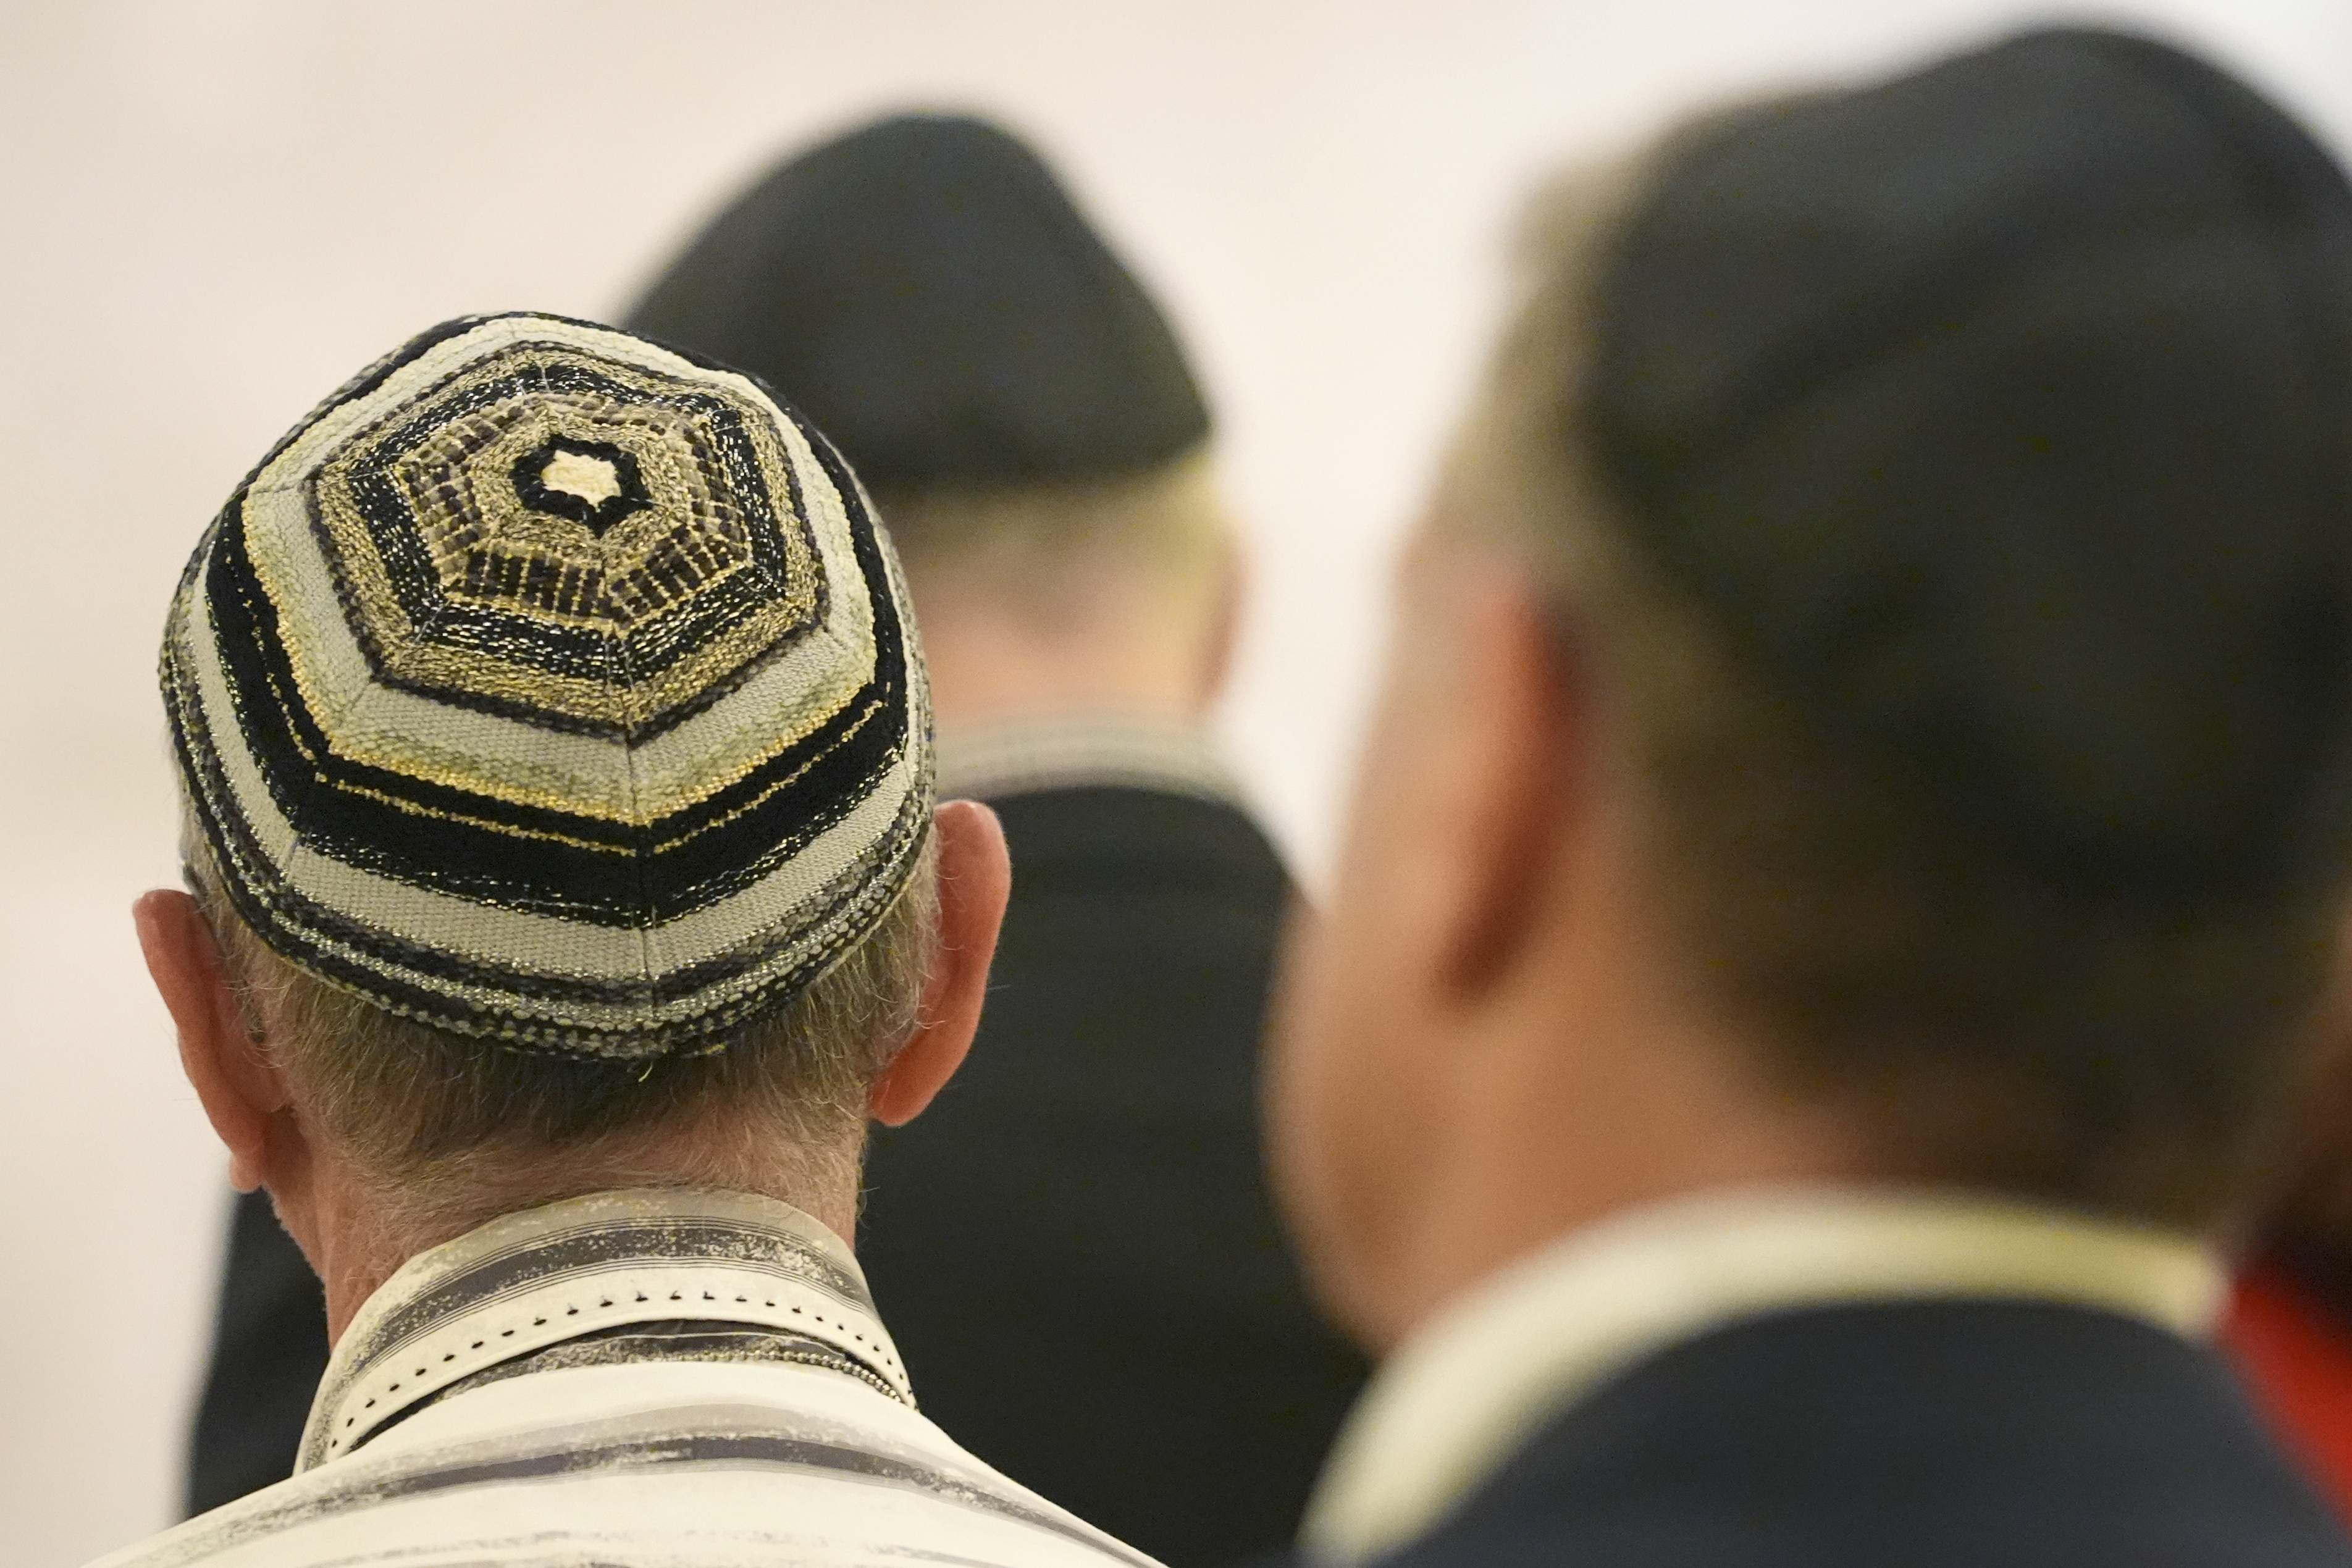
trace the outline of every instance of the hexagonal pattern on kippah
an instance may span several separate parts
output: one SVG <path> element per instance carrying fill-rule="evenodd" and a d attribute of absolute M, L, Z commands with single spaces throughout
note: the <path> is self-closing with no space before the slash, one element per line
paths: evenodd
<path fill-rule="evenodd" d="M 600 326 L 520 313 L 445 323 L 372 367 L 307 417 L 239 487 L 199 545 L 175 597 L 163 654 L 163 683 L 185 789 L 240 915 L 288 960 L 406 1017 L 516 1046 L 632 1060 L 697 1047 L 792 997 L 869 932 L 902 888 L 929 825 L 932 793 L 927 692 L 898 565 L 855 480 L 824 440 L 746 378 Z"/>

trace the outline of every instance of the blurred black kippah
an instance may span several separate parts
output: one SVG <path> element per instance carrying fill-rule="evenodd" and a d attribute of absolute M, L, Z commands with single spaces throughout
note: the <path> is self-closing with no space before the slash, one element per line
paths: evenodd
<path fill-rule="evenodd" d="M 1790 700 L 1870 758 L 2067 882 L 2200 897 L 2336 873 L 2345 834 L 2352 680 L 2352 193 L 2332 160 L 2281 112 L 2223 72 L 2162 44 L 2095 30 L 2028 34 L 1884 84 L 1744 110 L 1668 146 L 1605 263 L 1586 399 L 1593 453 L 1639 544 L 1715 611 Z"/>
<path fill-rule="evenodd" d="M 711 356 L 763 378 L 829 435 L 870 486 L 1015 483 L 1114 477 L 1154 467 L 1202 441 L 1209 414 L 1169 324 L 1031 150 L 993 125 L 960 116 L 916 115 L 887 119 L 810 151 L 771 172 L 720 215 L 663 275 L 626 319 L 629 329 Z"/>

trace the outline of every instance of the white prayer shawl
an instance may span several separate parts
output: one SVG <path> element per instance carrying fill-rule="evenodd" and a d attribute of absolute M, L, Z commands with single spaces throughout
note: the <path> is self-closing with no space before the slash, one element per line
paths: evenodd
<path fill-rule="evenodd" d="M 102 1568 L 327 1568 L 611 1564 L 705 1568 L 740 1564 L 950 1563 L 979 1568 L 1153 1568 L 1147 1559 L 980 1463 L 919 1413 L 854 1260 L 830 1232 L 789 1206 L 742 1195 L 635 1190 L 597 1195 L 503 1218 L 410 1261 L 371 1298 L 341 1339 L 319 1392 L 295 1477 L 102 1560 Z"/>

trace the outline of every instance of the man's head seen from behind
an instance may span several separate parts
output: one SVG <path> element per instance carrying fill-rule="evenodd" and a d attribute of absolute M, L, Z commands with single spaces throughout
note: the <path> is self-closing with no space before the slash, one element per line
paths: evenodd
<path fill-rule="evenodd" d="M 2352 691 L 2352 206 L 2342 176 L 2305 134 L 2234 81 L 2160 45 L 2063 31 L 2025 37 L 1879 86 L 1768 103 L 1692 125 L 1622 166 L 1564 184 L 1536 215 L 1526 296 L 1399 581 L 1399 631 L 1328 919 L 1296 954 L 1275 1074 L 1277 1160 L 1328 1298 L 1367 1337 L 1393 1342 L 1454 1294 L 1553 1238 L 1625 1209 L 1698 1191 L 1774 1183 L 1957 1186 L 2195 1230 L 2216 1223 L 2254 1180 L 2326 957 L 2344 873 Z"/>
<path fill-rule="evenodd" d="M 956 114 L 908 114 L 859 127 L 780 163 L 731 202 L 651 284 L 626 325 L 756 374 L 828 433 L 873 493 L 901 551 L 931 649 L 940 722 L 949 729 L 1058 710 L 1111 709 L 1182 722 L 1199 718 L 1222 680 L 1236 599 L 1234 551 L 1209 455 L 1210 415 L 1171 325 L 1033 150 L 997 125 Z"/>
<path fill-rule="evenodd" d="M 952 1070 L 971 1035 L 1005 883 L 1002 836 L 981 807 L 934 808 L 926 680 L 896 560 L 848 469 L 821 437 L 744 377 L 587 323 L 520 314 L 446 322 L 369 368 L 295 427 L 232 497 L 189 563 L 166 632 L 163 679 L 186 804 L 191 889 L 142 900 L 140 931 L 197 1090 L 246 1186 L 265 1184 L 342 1312 L 407 1254 L 505 1210 L 606 1186 L 677 1183 L 740 1187 L 793 1200 L 846 1233 L 865 1118 L 911 1115 Z"/>

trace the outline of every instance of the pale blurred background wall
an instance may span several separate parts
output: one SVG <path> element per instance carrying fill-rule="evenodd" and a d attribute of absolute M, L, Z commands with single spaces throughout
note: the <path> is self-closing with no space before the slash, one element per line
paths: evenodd
<path fill-rule="evenodd" d="M 415 329 L 456 313 L 525 306 L 593 317 L 615 311 L 681 235 L 770 155 L 873 111 L 909 105 L 976 106 L 1035 136 L 1186 326 L 1218 408 L 1234 496 L 1252 538 L 1257 594 L 1223 728 L 1280 838 L 1311 883 L 1329 853 L 1340 776 L 1375 655 L 1381 574 L 1491 320 L 1498 243 L 1516 197 L 1556 155 L 1601 148 L 1719 91 L 1852 72 L 2040 13 L 1979 0 L 613 0 L 8 4 L 0 16 L 0 1564 L 64 1568 L 166 1521 L 226 1213 L 221 1164 L 177 1071 L 123 913 L 135 891 L 173 877 L 169 788 L 151 670 L 164 598 L 203 523 L 249 463 L 321 392 Z M 2205 43 L 2280 92 L 2341 146 L 2352 143 L 2352 0 L 2173 0 L 2111 12 Z"/>

